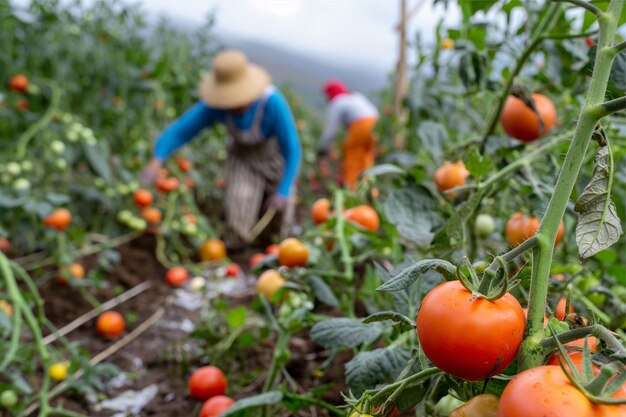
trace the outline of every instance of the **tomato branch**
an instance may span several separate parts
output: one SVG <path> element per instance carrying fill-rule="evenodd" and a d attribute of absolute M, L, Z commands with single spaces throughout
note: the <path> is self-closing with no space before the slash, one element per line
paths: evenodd
<path fill-rule="evenodd" d="M 543 351 L 536 346 L 542 338 L 544 313 L 547 299 L 550 271 L 556 235 L 586 155 L 597 120 L 594 109 L 603 102 L 615 53 L 610 47 L 615 36 L 618 17 L 623 7 L 623 0 L 612 0 L 606 13 L 601 13 L 598 18 L 599 26 L 598 51 L 586 101 L 579 116 L 575 132 L 555 186 L 555 190 L 550 200 L 537 235 L 537 245 L 533 250 L 533 267 L 530 288 L 530 299 L 526 334 L 528 334 L 522 345 L 520 360 L 520 369 L 526 369 L 540 365 L 543 359 Z"/>
<path fill-rule="evenodd" d="M 594 110 L 594 112 L 599 119 L 607 116 L 616 112 L 626 110 L 626 96 L 623 96 L 616 99 L 605 102 L 598 106 Z"/>
<path fill-rule="evenodd" d="M 614 336 L 612 332 L 602 325 L 596 324 L 595 325 L 574 329 L 557 335 L 558 341 L 563 344 L 577 340 L 589 335 L 592 335 L 601 339 L 612 349 L 622 355 L 626 355 L 626 348 L 622 342 L 618 338 Z M 546 351 L 548 353 L 558 347 L 557 342 L 553 336 L 541 339 L 541 345 Z"/>
<path fill-rule="evenodd" d="M 16 160 L 23 160 L 26 152 L 27 146 L 30 141 L 38 132 L 46 127 L 51 121 L 59 105 L 61 96 L 61 91 L 55 84 L 50 84 L 50 87 L 52 96 L 50 105 L 45 114 L 35 123 L 30 126 L 17 140 Z"/>
<path fill-rule="evenodd" d="M 512 261 L 526 252 L 536 247 L 537 245 L 537 238 L 533 236 L 522 243 L 518 246 L 514 248 L 510 251 L 504 254 L 499 257 L 496 257 L 485 271 L 485 273 L 489 272 L 494 273 L 500 268 L 500 263 L 497 258 L 501 258 L 506 263 L 510 262 Z"/>
<path fill-rule="evenodd" d="M 563 40 L 570 39 L 583 38 L 593 36 L 597 34 L 599 30 L 594 30 L 586 32 L 577 34 L 556 34 L 546 35 L 542 37 L 545 40 Z"/>
<path fill-rule="evenodd" d="M 497 107 L 491 114 L 488 120 L 487 126 L 482 137 L 480 149 L 481 154 L 484 153 L 489 136 L 492 134 L 496 127 L 504 107 L 505 103 L 511 92 L 514 81 L 521 70 L 532 53 L 544 39 L 544 34 L 549 33 L 556 24 L 561 11 L 561 6 L 553 2 L 544 17 L 539 23 L 532 34 L 526 47 L 516 62 L 515 66 L 511 73 L 506 85 L 498 99 Z"/>
<path fill-rule="evenodd" d="M 626 41 L 622 41 L 621 43 L 615 45 L 613 48 L 615 50 L 616 54 L 626 49 Z"/>
<path fill-rule="evenodd" d="M 409 383 L 435 375 L 444 372 L 439 369 L 435 367 L 426 369 L 388 385 L 378 391 L 374 390 L 366 390 L 364 395 L 368 394 L 372 395 L 370 400 L 375 403 L 381 402 L 382 398 L 387 394 L 394 392 L 395 390 L 404 386 Z"/>
<path fill-rule="evenodd" d="M 594 14 L 598 16 L 603 13 L 602 12 L 602 11 L 592 4 L 589 3 L 583 0 L 553 0 L 556 2 L 565 2 L 581 7 Z"/>

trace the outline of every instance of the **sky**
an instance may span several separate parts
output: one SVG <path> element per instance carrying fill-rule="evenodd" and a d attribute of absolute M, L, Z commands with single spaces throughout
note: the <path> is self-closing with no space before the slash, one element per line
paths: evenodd
<path fill-rule="evenodd" d="M 222 37 L 235 36 L 270 43 L 306 54 L 323 57 L 330 61 L 350 60 L 354 64 L 369 65 L 381 71 L 390 71 L 396 59 L 398 38 L 394 28 L 397 24 L 399 15 L 399 0 L 183 0 L 143 0 L 144 7 L 156 14 L 164 14 L 200 23 L 210 11 L 216 11 L 216 33 Z M 448 22 L 453 23 L 461 19 L 458 7 L 452 6 L 447 12 L 441 5 L 433 8 L 431 0 L 408 0 L 410 9 L 419 3 L 423 3 L 411 22 L 410 33 L 420 30 L 426 40 L 433 40 L 434 28 L 444 13 Z"/>

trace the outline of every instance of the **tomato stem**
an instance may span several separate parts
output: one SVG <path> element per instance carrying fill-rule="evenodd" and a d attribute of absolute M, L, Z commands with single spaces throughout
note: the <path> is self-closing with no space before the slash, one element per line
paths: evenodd
<path fill-rule="evenodd" d="M 571 194 L 576 183 L 599 116 L 593 111 L 595 107 L 603 102 L 615 53 L 610 46 L 615 36 L 618 18 L 623 6 L 623 0 L 612 0 L 606 13 L 602 12 L 598 16 L 599 29 L 598 48 L 594 69 L 588 91 L 587 100 L 581 111 L 572 141 L 556 183 L 554 192 L 549 202 L 539 230 L 536 235 L 537 245 L 533 249 L 533 266 L 530 287 L 529 309 L 526 334 L 527 338 L 523 341 L 520 357 L 520 369 L 522 370 L 541 365 L 543 358 L 543 350 L 538 348 L 543 332 L 543 321 L 547 298 L 550 270 L 556 235 Z"/>
<path fill-rule="evenodd" d="M 601 339 L 611 348 L 622 355 L 626 356 L 626 349 L 623 342 L 613 335 L 611 331 L 602 325 L 597 324 L 589 326 L 575 329 L 560 334 L 556 336 L 559 342 L 563 344 L 577 340 L 589 335 L 592 335 Z M 548 337 L 541 340 L 541 346 L 545 349 L 545 353 L 548 354 L 558 346 L 557 340 L 553 337 Z"/>

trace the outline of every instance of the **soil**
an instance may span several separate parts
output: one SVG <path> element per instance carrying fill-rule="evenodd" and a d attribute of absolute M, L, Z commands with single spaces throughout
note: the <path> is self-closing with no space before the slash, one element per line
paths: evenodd
<path fill-rule="evenodd" d="M 197 415 L 201 404 L 187 394 L 186 380 L 195 367 L 209 364 L 210 358 L 203 357 L 202 341 L 190 336 L 190 324 L 197 324 L 198 310 L 189 310 L 176 301 L 176 297 L 192 294 L 187 290 L 174 290 L 163 281 L 165 270 L 154 257 L 155 243 L 153 236 L 144 236 L 118 248 L 122 258 L 106 279 L 109 285 L 96 291 L 93 296 L 100 302 L 108 301 L 119 293 L 120 287 L 126 290 L 147 281 L 153 284 L 148 290 L 114 308 L 127 318 L 127 334 L 153 315 L 161 306 L 165 306 L 165 315 L 143 334 L 107 359 L 106 363 L 116 365 L 125 377 L 118 376 L 112 381 L 105 381 L 104 389 L 98 389 L 98 395 L 87 395 L 84 390 L 71 390 L 53 401 L 55 405 L 93 417 L 113 417 L 117 412 L 100 407 L 99 401 L 105 398 L 114 398 L 126 391 L 139 391 L 154 385 L 158 388 L 153 399 L 136 416 L 172 417 Z M 328 353 L 312 343 L 306 331 L 291 340 L 291 360 L 286 368 L 302 392 L 329 383 L 329 388 L 323 395 L 324 400 L 336 405 L 343 404 L 341 392 L 349 392 L 343 380 L 344 364 L 351 359 L 351 352 L 339 355 L 320 378 L 314 378 L 315 371 L 328 357 Z M 218 363 L 236 387 L 239 378 L 251 370 L 257 370 L 257 377 L 236 393 L 232 387 L 227 393 L 236 399 L 260 393 L 265 375 L 264 369 L 269 367 L 275 339 L 271 335 L 249 349 L 234 364 Z M 41 285 L 40 291 L 45 303 L 46 316 L 59 328 L 94 308 L 78 293 L 76 288 L 59 286 L 55 279 Z M 116 342 L 100 337 L 95 331 L 95 319 L 67 335 L 69 340 L 77 343 L 93 357 Z M 251 302 L 255 295 L 241 295 L 225 301 L 234 306 Z M 304 409 L 297 416 L 327 416 L 324 410 L 310 410 Z M 88 270 L 98 262 L 94 255 L 80 261 Z M 244 271 L 250 253 L 236 256 Z M 286 412 L 275 417 L 294 415 Z"/>

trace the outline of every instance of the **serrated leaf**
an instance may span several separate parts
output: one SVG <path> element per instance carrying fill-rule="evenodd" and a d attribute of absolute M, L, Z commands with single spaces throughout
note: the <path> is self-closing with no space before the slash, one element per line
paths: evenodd
<path fill-rule="evenodd" d="M 470 217 L 474 214 L 482 199 L 486 189 L 483 189 L 471 195 L 471 197 L 460 205 L 455 211 L 447 222 L 435 235 L 432 242 L 437 249 L 453 250 L 462 245 L 465 239 L 465 226 Z"/>
<path fill-rule="evenodd" d="M 496 166 L 492 159 L 482 156 L 476 147 L 471 147 L 464 155 L 463 160 L 466 167 L 473 177 L 482 177 L 491 172 L 495 171 Z"/>
<path fill-rule="evenodd" d="M 575 206 L 575 211 L 580 213 L 576 228 L 576 240 L 578 245 L 580 259 L 584 260 L 609 247 L 618 241 L 623 231 L 615 206 L 611 198 L 609 186 L 613 174 L 612 159 L 609 146 L 598 148 L 595 160 L 595 166 L 592 179 L 580 196 Z"/>
<path fill-rule="evenodd" d="M 447 261 L 439 259 L 426 259 L 417 262 L 411 266 L 401 271 L 383 284 L 376 290 L 390 292 L 402 290 L 409 287 L 418 279 L 420 275 L 432 270 L 439 272 L 447 278 L 454 278 L 456 274 L 456 267 L 451 263 Z"/>
<path fill-rule="evenodd" d="M 322 278 L 316 275 L 312 275 L 308 277 L 311 288 L 313 294 L 318 300 L 327 305 L 334 307 L 338 306 L 339 302 L 332 290 Z"/>
<path fill-rule="evenodd" d="M 420 139 L 424 149 L 429 152 L 433 160 L 436 164 L 440 164 L 443 154 L 442 145 L 447 144 L 449 141 L 448 135 L 443 125 L 439 123 L 427 120 L 421 123 L 417 131 L 417 134 Z"/>
<path fill-rule="evenodd" d="M 401 174 L 403 175 L 407 173 L 404 169 L 395 165 L 391 164 L 380 164 L 382 165 L 377 165 L 365 171 L 362 175 L 364 177 L 369 176 L 374 177 L 389 174 Z"/>
<path fill-rule="evenodd" d="M 394 381 L 405 367 L 410 358 L 410 353 L 408 350 L 396 348 L 388 348 L 386 349 L 378 349 L 371 351 L 360 352 L 351 361 L 346 364 L 346 381 L 354 394 L 358 397 L 367 389 L 372 388 L 379 384 L 390 383 Z"/>
<path fill-rule="evenodd" d="M 417 186 L 411 186 L 406 188 L 392 191 L 385 202 L 385 212 L 386 216 L 391 223 L 395 225 L 400 235 L 420 246 L 428 246 L 432 240 L 434 235 L 431 231 L 435 224 L 441 220 L 436 210 L 438 205 L 436 201 L 432 196 L 425 188 Z"/>
<path fill-rule="evenodd" d="M 312 340 L 325 348 L 349 347 L 350 348 L 355 347 L 363 343 L 370 343 L 378 339 L 382 332 L 382 327 L 378 325 L 372 325 L 364 324 L 361 320 L 345 318 L 333 318 L 320 322 L 316 323 L 311 329 L 310 335 Z"/>
<path fill-rule="evenodd" d="M 83 148 L 86 159 L 91 167 L 101 178 L 110 183 L 112 180 L 112 172 L 108 160 L 110 155 L 110 151 L 107 145 L 104 144 L 107 142 L 98 142 L 92 145 L 84 144 Z"/>
<path fill-rule="evenodd" d="M 402 314 L 396 312 L 390 311 L 385 311 L 372 314 L 363 320 L 363 323 L 369 323 L 380 322 L 389 320 L 394 322 L 394 328 L 402 332 L 415 329 L 415 322 L 409 318 Z"/>
<path fill-rule="evenodd" d="M 282 401 L 283 395 L 280 391 L 271 391 L 269 392 L 249 397 L 239 400 L 225 411 L 220 414 L 219 417 L 236 416 L 245 415 L 245 411 L 256 408 L 262 407 L 268 405 L 275 405 Z"/>

